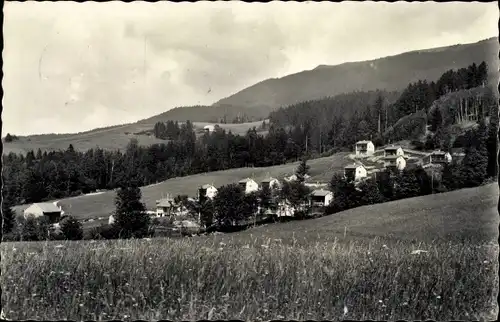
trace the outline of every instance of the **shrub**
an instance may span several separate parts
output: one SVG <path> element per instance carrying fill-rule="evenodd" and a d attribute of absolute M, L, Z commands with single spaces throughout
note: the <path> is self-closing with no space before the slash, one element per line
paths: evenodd
<path fill-rule="evenodd" d="M 83 237 L 83 233 L 82 224 L 74 218 L 71 216 L 66 216 L 60 223 L 61 231 L 64 238 L 70 240 L 81 240 Z"/>

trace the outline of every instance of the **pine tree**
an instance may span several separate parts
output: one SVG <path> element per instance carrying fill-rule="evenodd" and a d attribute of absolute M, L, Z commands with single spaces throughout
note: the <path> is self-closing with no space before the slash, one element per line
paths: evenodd
<path fill-rule="evenodd" d="M 2 211 L 2 234 L 5 234 L 11 232 L 14 226 L 15 222 L 15 215 L 13 210 L 12 209 L 13 203 L 12 205 L 11 198 L 7 198 L 4 193 L 4 197 L 2 199 L 1 209 Z"/>
<path fill-rule="evenodd" d="M 360 184 L 358 188 L 362 191 L 359 195 L 359 201 L 360 205 L 367 205 L 379 203 L 383 201 L 383 197 L 378 187 L 377 183 L 372 180 L 366 180 Z"/>
<path fill-rule="evenodd" d="M 126 187 L 118 189 L 115 201 L 116 208 L 115 213 L 115 220 L 114 225 L 120 232 L 120 237 L 125 238 L 129 238 L 134 237 L 139 238 L 143 237 L 147 234 L 150 222 L 150 219 L 148 215 L 145 211 L 145 207 L 141 200 L 141 190 L 137 187 Z"/>
<path fill-rule="evenodd" d="M 308 175 L 310 167 L 309 166 L 307 163 L 307 159 L 305 158 L 303 158 L 300 162 L 299 166 L 298 166 L 296 171 L 297 181 L 301 183 L 303 183 L 305 180 L 306 175 Z"/>

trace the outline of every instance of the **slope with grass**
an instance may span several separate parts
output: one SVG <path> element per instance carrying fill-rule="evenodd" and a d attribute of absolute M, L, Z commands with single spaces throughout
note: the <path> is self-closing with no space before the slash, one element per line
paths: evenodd
<path fill-rule="evenodd" d="M 498 197 L 498 186 L 489 185 L 440 195 L 422 197 L 356 209 L 315 220 L 269 225 L 234 234 L 176 239 L 9 243 L 0 244 L 1 255 L 2 310 L 5 317 L 16 320 L 34 319 L 49 320 L 160 320 L 242 319 L 259 321 L 280 319 L 298 320 L 493 320 L 498 313 L 498 244 L 498 214 L 494 210 Z"/>
<path fill-rule="evenodd" d="M 168 194 L 177 195 L 186 194 L 190 196 L 196 196 L 197 190 L 203 184 L 212 184 L 218 186 L 234 183 L 247 177 L 251 177 L 258 182 L 268 176 L 272 176 L 281 179 L 286 176 L 293 174 L 299 162 L 296 162 L 278 166 L 256 168 L 241 168 L 200 174 L 170 179 L 159 183 L 141 188 L 143 197 L 143 201 L 148 209 L 154 209 L 155 205 L 155 201 Z M 70 214 L 81 220 L 92 218 L 97 218 L 110 215 L 115 209 L 114 201 L 115 195 L 115 191 L 108 191 L 103 193 L 86 195 L 70 198 L 63 199 L 58 202 L 66 214 Z M 310 160 L 308 163 L 311 167 L 310 172 L 311 177 L 309 181 L 329 181 L 335 171 L 341 171 L 344 166 L 352 162 L 348 157 L 348 153 L 339 153 L 332 156 Z M 15 207 L 16 211 L 20 212 L 29 205 L 24 205 Z"/>
<path fill-rule="evenodd" d="M 500 220 L 498 214 L 499 191 L 498 182 L 484 186 L 400 200 L 391 202 L 360 207 L 323 217 L 314 219 L 275 224 L 254 228 L 235 234 L 216 236 L 221 240 L 244 240 L 252 236 L 275 239 L 279 238 L 289 242 L 293 238 L 298 241 L 306 239 L 308 243 L 315 242 L 323 242 L 325 238 L 336 238 L 347 241 L 360 240 L 370 240 L 374 238 L 380 238 L 388 242 L 392 240 L 421 241 L 429 242 L 440 241 L 467 241 L 473 243 L 498 242 Z"/>
<path fill-rule="evenodd" d="M 91 148 L 99 147 L 106 150 L 124 150 L 131 139 L 134 138 L 138 140 L 139 145 L 147 146 L 158 143 L 166 143 L 167 141 L 155 138 L 151 132 L 156 122 L 167 122 L 168 118 L 161 118 L 156 116 L 151 118 L 139 121 L 135 123 L 102 128 L 84 132 L 72 134 L 50 134 L 26 136 L 19 136 L 18 139 L 11 142 L 3 142 L 4 153 L 7 154 L 11 152 L 24 154 L 31 150 L 35 151 L 40 148 L 42 151 L 65 150 L 71 143 L 76 150 L 85 151 Z M 237 124 L 219 124 L 220 127 L 235 134 L 243 135 L 250 129 L 254 127 L 258 129 L 262 121 Z M 206 122 L 194 122 L 193 125 L 198 134 L 202 132 L 204 126 L 211 123 Z"/>

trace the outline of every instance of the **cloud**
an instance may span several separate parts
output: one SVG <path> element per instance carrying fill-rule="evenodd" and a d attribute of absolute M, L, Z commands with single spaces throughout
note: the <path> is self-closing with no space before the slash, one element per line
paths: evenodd
<path fill-rule="evenodd" d="M 377 58 L 412 50 L 476 41 L 497 35 L 498 11 L 494 3 L 396 3 L 354 2 L 286 3 L 248 4 L 240 2 L 158 3 L 134 2 L 83 3 L 65 2 L 7 2 L 4 8 L 4 78 L 2 82 L 4 92 L 3 111 L 4 131 L 18 134 L 85 131 L 91 128 L 137 120 L 180 106 L 211 103 L 267 78 L 279 77 L 323 64 L 333 64 Z"/>

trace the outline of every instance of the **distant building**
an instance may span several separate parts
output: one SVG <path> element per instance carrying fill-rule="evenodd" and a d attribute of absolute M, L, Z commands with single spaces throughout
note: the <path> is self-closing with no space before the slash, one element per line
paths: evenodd
<path fill-rule="evenodd" d="M 217 188 L 210 184 L 205 184 L 200 187 L 198 191 L 198 196 L 199 198 L 204 197 L 209 199 L 213 199 L 216 195 L 218 190 L 217 189 Z"/>
<path fill-rule="evenodd" d="M 310 195 L 310 206 L 317 207 L 324 207 L 330 205 L 333 200 L 334 197 L 333 192 L 327 190 L 321 189 L 317 189 L 319 190 L 314 190 Z"/>
<path fill-rule="evenodd" d="M 373 155 L 375 151 L 375 147 L 372 141 L 357 141 L 355 145 L 355 155 L 358 156 L 369 156 Z"/>
<path fill-rule="evenodd" d="M 425 165 L 430 164 L 444 164 L 449 163 L 452 161 L 452 157 L 450 153 L 449 152 L 439 151 L 433 151 L 433 152 L 429 154 L 422 159 L 422 163 Z"/>
<path fill-rule="evenodd" d="M 115 222 L 115 219 L 113 215 L 110 215 L 108 220 L 108 224 L 111 225 Z"/>
<path fill-rule="evenodd" d="M 57 223 L 61 219 L 62 211 L 59 207 L 52 203 L 35 203 L 30 206 L 24 210 L 24 218 L 31 216 L 38 218 L 43 217 L 47 217 L 51 223 Z"/>
<path fill-rule="evenodd" d="M 172 216 L 176 211 L 178 207 L 175 203 L 173 198 L 169 197 L 167 197 L 156 201 L 156 213 L 157 217 L 170 216 Z"/>
<path fill-rule="evenodd" d="M 454 159 L 457 163 L 461 163 L 461 162 L 465 156 L 465 152 L 463 148 L 452 148 L 451 151 L 451 155 L 453 161 Z"/>
<path fill-rule="evenodd" d="M 247 178 L 240 180 L 238 183 L 240 187 L 241 187 L 246 194 L 257 191 L 259 189 L 259 185 L 254 180 L 249 178 Z"/>
<path fill-rule="evenodd" d="M 402 148 L 399 146 L 389 146 L 384 149 L 384 157 L 393 156 L 404 156 L 404 152 Z"/>
<path fill-rule="evenodd" d="M 267 178 L 261 181 L 261 186 L 262 188 L 267 187 L 271 189 L 278 189 L 281 185 L 281 184 L 278 179 L 270 177 Z"/>
<path fill-rule="evenodd" d="M 208 125 L 204 126 L 204 129 L 205 131 L 210 133 L 215 131 L 215 126 L 213 125 Z"/>
<path fill-rule="evenodd" d="M 363 165 L 359 164 L 351 164 L 353 165 L 349 165 L 344 168 L 344 173 L 345 177 L 349 180 L 357 181 L 363 178 L 367 178 L 367 171 L 365 167 Z"/>
<path fill-rule="evenodd" d="M 295 214 L 296 210 L 289 202 L 285 200 L 286 201 L 281 201 L 278 203 L 276 215 L 279 217 L 293 217 Z"/>
<path fill-rule="evenodd" d="M 284 178 L 286 182 L 287 181 L 289 182 L 293 181 L 297 181 L 298 179 L 297 175 L 295 174 L 292 175 Z M 306 179 L 310 178 L 310 176 L 306 174 L 304 177 L 304 179 Z"/>
<path fill-rule="evenodd" d="M 390 156 L 386 156 L 384 159 L 384 166 L 387 168 L 392 168 L 401 171 L 406 168 L 406 161 L 404 157 L 399 155 L 392 155 Z"/>

